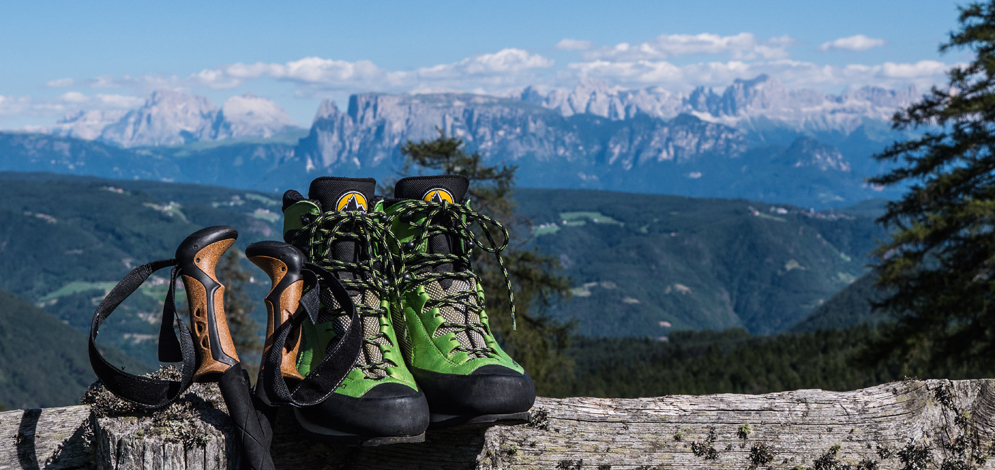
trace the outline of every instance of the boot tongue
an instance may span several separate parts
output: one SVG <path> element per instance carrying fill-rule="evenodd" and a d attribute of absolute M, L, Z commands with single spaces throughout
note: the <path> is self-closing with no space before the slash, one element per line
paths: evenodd
<path fill-rule="evenodd" d="M 373 198 L 376 185 L 375 179 L 365 178 L 319 177 L 311 182 L 308 194 L 310 199 L 319 202 L 322 212 L 337 211 L 357 211 L 368 212 L 370 205 L 369 201 Z M 331 255 L 334 260 L 354 263 L 360 261 L 361 254 L 357 248 L 357 243 L 353 241 L 333 242 Z M 353 274 L 346 271 L 335 273 L 342 279 L 353 279 Z"/>
<path fill-rule="evenodd" d="M 431 202 L 438 202 L 461 203 L 468 188 L 469 182 L 466 177 L 459 175 L 441 175 L 439 176 L 409 177 L 399 180 L 395 186 L 395 198 L 402 199 L 421 199 Z"/>
<path fill-rule="evenodd" d="M 310 199 L 319 202 L 322 211 L 347 210 L 358 210 L 366 212 L 371 208 L 369 202 L 373 197 L 377 181 L 371 178 L 319 177 L 311 182 L 308 194 Z"/>
<path fill-rule="evenodd" d="M 412 177 L 400 179 L 395 186 L 395 198 L 402 199 L 420 199 L 438 203 L 447 202 L 451 204 L 462 202 L 469 185 L 469 181 L 466 177 L 459 175 L 441 175 L 439 176 Z M 436 254 L 449 254 L 453 252 L 454 244 L 450 236 L 440 234 L 430 237 L 428 241 L 428 252 Z M 443 263 L 435 267 L 434 272 L 453 272 L 455 268 L 452 263 Z M 441 279 L 440 284 L 447 290 L 453 282 L 449 279 Z M 466 267 L 460 266 L 458 270 L 466 269 Z M 436 223 L 445 222 L 436 219 Z"/>

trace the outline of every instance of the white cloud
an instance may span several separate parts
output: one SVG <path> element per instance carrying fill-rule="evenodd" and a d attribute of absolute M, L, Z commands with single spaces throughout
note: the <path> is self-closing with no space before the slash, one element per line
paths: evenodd
<path fill-rule="evenodd" d="M 88 86 L 91 88 L 118 88 L 122 86 L 119 81 L 114 79 L 114 77 L 107 75 L 103 75 L 87 81 Z M 128 79 L 127 75 L 124 79 Z"/>
<path fill-rule="evenodd" d="M 820 45 L 818 49 L 822 51 L 837 50 L 864 51 L 876 47 L 881 47 L 885 45 L 884 39 L 871 38 L 862 34 L 858 34 L 850 37 L 839 38 L 833 41 L 827 42 Z"/>
<path fill-rule="evenodd" d="M 686 55 L 719 54 L 730 54 L 733 59 L 744 60 L 760 58 L 771 59 L 786 58 L 788 55 L 785 49 L 797 42 L 789 36 L 774 37 L 760 42 L 752 33 L 743 33 L 733 36 L 721 36 L 714 34 L 704 33 L 696 35 L 677 34 L 671 35 L 662 35 L 650 41 L 635 44 L 621 43 L 613 47 L 603 47 L 589 51 L 584 54 L 584 59 L 588 61 L 600 60 L 609 61 L 629 62 L 641 60 L 657 60 Z"/>
<path fill-rule="evenodd" d="M 30 107 L 31 101 L 31 97 L 17 97 L 0 95 L 0 116 L 23 115 Z"/>
<path fill-rule="evenodd" d="M 790 88 L 834 89 L 869 85 L 897 89 L 914 85 L 922 90 L 943 82 L 950 65 L 935 61 L 835 66 L 789 59 L 787 49 L 798 42 L 790 36 L 759 38 L 750 33 L 725 36 L 704 33 L 695 35 L 662 35 L 647 42 L 596 47 L 589 41 L 564 38 L 554 48 L 561 50 L 582 50 L 581 59 L 556 68 L 552 59 L 519 48 L 509 48 L 452 62 L 405 70 L 389 70 L 367 60 L 349 61 L 318 57 L 308 57 L 281 63 L 234 63 L 199 71 L 184 78 L 175 75 L 101 76 L 85 80 L 66 78 L 46 82 L 49 88 L 70 87 L 66 92 L 55 98 L 0 97 L 0 115 L 59 116 L 83 110 L 123 110 L 138 107 L 150 91 L 163 88 L 192 92 L 205 89 L 223 90 L 243 86 L 254 80 L 269 79 L 285 82 L 301 97 L 328 96 L 366 92 L 419 93 L 446 91 L 482 93 L 506 93 L 529 86 L 573 88 L 579 79 L 588 78 L 604 81 L 611 87 L 639 88 L 657 86 L 673 91 L 686 92 L 697 86 L 726 87 L 735 79 L 750 79 L 764 73 L 776 78 Z M 821 49 L 864 50 L 884 44 L 882 40 L 858 35 L 824 44 Z M 119 89 L 121 94 L 107 93 L 88 94 L 105 89 Z M 688 56 L 706 56 L 705 60 L 688 60 Z M 670 61 L 674 57 L 686 57 L 678 63 Z"/>
<path fill-rule="evenodd" d="M 465 59 L 460 62 L 418 69 L 411 74 L 419 79 L 448 78 L 454 78 L 470 76 L 499 76 L 510 75 L 537 68 L 547 68 L 554 65 L 554 61 L 536 54 L 530 54 L 526 51 L 519 49 L 504 49 L 496 53 L 481 55 Z"/>
<path fill-rule="evenodd" d="M 97 101 L 107 108 L 129 109 L 141 106 L 144 102 L 145 98 L 134 96 L 130 96 L 114 94 L 97 94 L 95 97 Z"/>
<path fill-rule="evenodd" d="M 943 80 L 951 65 L 936 61 L 922 61 L 914 63 L 887 63 L 876 65 L 849 65 L 841 67 L 784 59 L 780 60 L 749 62 L 745 61 L 703 62 L 684 65 L 676 65 L 666 61 L 652 61 L 646 60 L 626 62 L 592 61 L 569 64 L 567 70 L 560 78 L 563 82 L 574 81 L 579 78 L 594 78 L 618 85 L 633 87 L 660 86 L 676 91 L 686 91 L 697 86 L 725 86 L 737 78 L 748 79 L 764 73 L 777 78 L 790 88 L 806 88 L 823 89 L 842 86 L 846 87 L 877 86 L 896 89 L 914 85 L 923 90 Z"/>
<path fill-rule="evenodd" d="M 60 96 L 61 100 L 68 103 L 73 103 L 75 104 L 89 102 L 90 98 L 79 92 L 68 92 Z"/>
<path fill-rule="evenodd" d="M 183 80 L 176 76 L 167 76 L 149 74 L 135 77 L 127 75 L 121 77 L 115 77 L 108 75 L 104 75 L 79 82 L 92 89 L 104 89 L 127 88 L 137 90 L 142 93 L 147 93 L 153 90 L 162 88 L 177 89 L 188 88 L 193 85 L 200 85 L 190 80 Z"/>
<path fill-rule="evenodd" d="M 42 100 L 36 99 L 30 96 L 17 97 L 9 96 L 0 96 L 0 116 L 30 116 L 55 118 L 82 111 L 107 110 L 126 110 L 136 108 L 144 102 L 144 98 L 132 96 L 113 94 L 98 94 L 94 96 L 89 96 L 79 92 L 71 91 L 54 98 Z"/>
<path fill-rule="evenodd" d="M 64 94 L 58 97 L 57 101 L 64 103 L 71 106 L 76 105 L 88 104 L 88 109 L 128 109 L 135 108 L 143 104 L 144 98 L 133 96 L 114 94 L 98 94 L 94 96 L 88 96 L 80 92 L 72 91 Z"/>
<path fill-rule="evenodd" d="M 74 85 L 75 80 L 71 78 L 64 78 L 48 81 L 45 85 L 46 87 L 55 88 L 61 88 L 68 87 Z"/>
<path fill-rule="evenodd" d="M 447 87 L 456 86 L 462 89 L 520 82 L 521 75 L 527 75 L 531 70 L 551 67 L 555 64 L 551 59 L 519 49 L 508 48 L 494 53 L 470 57 L 457 62 L 426 67 L 408 71 L 388 71 L 369 61 L 363 60 L 353 62 L 315 57 L 309 57 L 281 64 L 275 63 L 233 64 L 215 69 L 204 70 L 191 76 L 189 81 L 197 85 L 213 88 L 230 88 L 240 85 L 244 80 L 265 77 L 295 82 L 301 85 L 297 93 L 307 95 L 322 90 L 374 91 L 409 91 L 414 89 Z"/>
<path fill-rule="evenodd" d="M 580 40 L 565 38 L 558 43 L 554 46 L 554 49 L 563 50 L 585 50 L 590 49 L 594 44 L 590 41 L 584 40 Z"/>

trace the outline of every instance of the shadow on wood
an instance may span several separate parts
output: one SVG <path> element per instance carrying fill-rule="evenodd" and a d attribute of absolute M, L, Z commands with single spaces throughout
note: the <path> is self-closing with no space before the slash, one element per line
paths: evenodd
<path fill-rule="evenodd" d="M 673 396 L 637 399 L 539 398 L 530 425 L 430 431 L 425 443 L 362 448 L 313 444 L 300 436 L 287 413 L 280 413 L 273 453 L 278 468 L 297 470 L 314 468 L 337 469 L 548 469 L 723 468 L 734 469 L 793 468 L 841 469 L 986 468 L 995 464 L 995 381 L 907 380 L 849 392 L 806 390 L 760 395 Z M 181 419 L 167 420 L 130 416 L 91 418 L 87 406 L 0 413 L 0 468 L 66 468 L 101 468 L 212 469 L 235 468 L 238 452 L 230 442 L 230 430 L 220 408 Z"/>

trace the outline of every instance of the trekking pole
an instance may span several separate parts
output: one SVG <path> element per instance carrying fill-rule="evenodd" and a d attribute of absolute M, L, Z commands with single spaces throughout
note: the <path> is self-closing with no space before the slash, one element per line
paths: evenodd
<path fill-rule="evenodd" d="M 304 279 L 302 273 L 305 261 L 303 253 L 291 245 L 275 241 L 262 241 L 250 245 L 245 252 L 249 260 L 265 272 L 271 281 L 271 289 L 265 298 L 267 312 L 266 341 L 264 345 L 263 360 L 259 370 L 261 377 L 265 368 L 265 360 L 273 344 L 274 331 L 280 326 L 289 324 L 291 318 L 298 310 L 304 287 Z M 280 372 L 285 378 L 300 380 L 304 379 L 295 366 L 300 347 L 300 331 L 298 330 L 289 335 L 281 353 Z"/>
<path fill-rule="evenodd" d="M 224 287 L 215 276 L 215 268 L 220 259 L 237 238 L 237 230 L 228 226 L 214 226 L 197 231 L 185 239 L 177 248 L 176 257 L 188 299 L 194 347 L 197 354 L 197 367 L 194 373 L 194 381 L 205 382 L 217 381 L 231 418 L 238 431 L 237 438 L 241 441 L 242 455 L 242 467 L 253 470 L 271 470 L 275 468 L 269 451 L 270 431 L 263 430 L 254 407 L 247 375 L 241 367 L 225 316 L 223 301 Z"/>
<path fill-rule="evenodd" d="M 265 300 L 268 312 L 267 335 L 255 395 L 260 405 L 260 422 L 263 426 L 272 425 L 277 405 L 289 405 L 300 408 L 316 405 L 326 400 L 351 371 L 361 351 L 363 340 L 363 322 L 348 292 L 335 276 L 321 267 L 308 262 L 304 254 L 293 245 L 275 241 L 260 241 L 246 247 L 246 256 L 270 277 L 271 289 Z M 335 345 L 327 349 L 324 357 L 305 377 L 295 368 L 301 344 L 301 328 L 304 322 L 317 323 L 321 306 L 336 303 L 349 315 L 350 322 Z"/>

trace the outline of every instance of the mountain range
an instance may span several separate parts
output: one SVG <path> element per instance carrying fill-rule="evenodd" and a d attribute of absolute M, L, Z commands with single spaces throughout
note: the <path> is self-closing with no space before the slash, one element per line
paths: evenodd
<path fill-rule="evenodd" d="M 452 93 L 390 95 L 377 93 L 353 94 L 344 110 L 328 100 L 321 103 L 309 130 L 294 128 L 285 112 L 271 101 L 249 95 L 230 98 L 218 109 L 207 98 L 170 91 L 156 91 L 140 108 L 125 112 L 82 112 L 64 119 L 46 134 L 0 133 L 0 171 L 38 171 L 209 184 L 268 191 L 300 187 L 317 175 L 391 177 L 403 163 L 398 147 L 405 141 L 437 138 L 440 131 L 463 140 L 468 150 L 480 152 L 488 164 L 515 164 L 520 186 L 542 188 L 582 188 L 705 197 L 743 198 L 815 208 L 842 207 L 867 199 L 896 197 L 903 189 L 869 186 L 864 179 L 889 168 L 870 157 L 903 135 L 891 130 L 883 118 L 916 97 L 914 88 L 900 92 L 868 88 L 836 96 L 810 90 L 788 90 L 774 78 L 760 76 L 752 80 L 738 80 L 721 92 L 702 88 L 685 95 L 659 89 L 625 90 L 586 80 L 571 91 L 528 88 L 498 96 Z"/>
<path fill-rule="evenodd" d="M 803 131 L 853 133 L 867 120 L 888 120 L 896 109 L 907 106 L 922 97 L 920 92 L 913 86 L 903 90 L 888 90 L 876 87 L 865 87 L 838 95 L 833 95 L 810 89 L 789 90 L 776 78 L 763 74 L 749 80 L 737 79 L 720 93 L 711 88 L 700 87 L 687 94 L 669 91 L 657 86 L 634 90 L 611 86 L 596 80 L 584 79 L 572 90 L 555 89 L 549 90 L 531 87 L 503 94 L 558 111 L 563 115 L 590 114 L 617 120 L 628 119 L 640 114 L 669 119 L 687 112 L 707 121 L 721 123 L 748 130 L 771 124 Z"/>
<path fill-rule="evenodd" d="M 281 133 L 298 129 L 284 109 L 270 100 L 249 94 L 227 98 L 220 109 L 205 97 L 164 89 L 153 92 L 141 107 L 130 111 L 116 110 L 104 110 L 82 111 L 62 117 L 49 131 L 53 135 L 105 142 L 127 148 L 143 146 L 168 146 L 200 141 L 209 141 L 248 137 L 268 138 Z"/>

